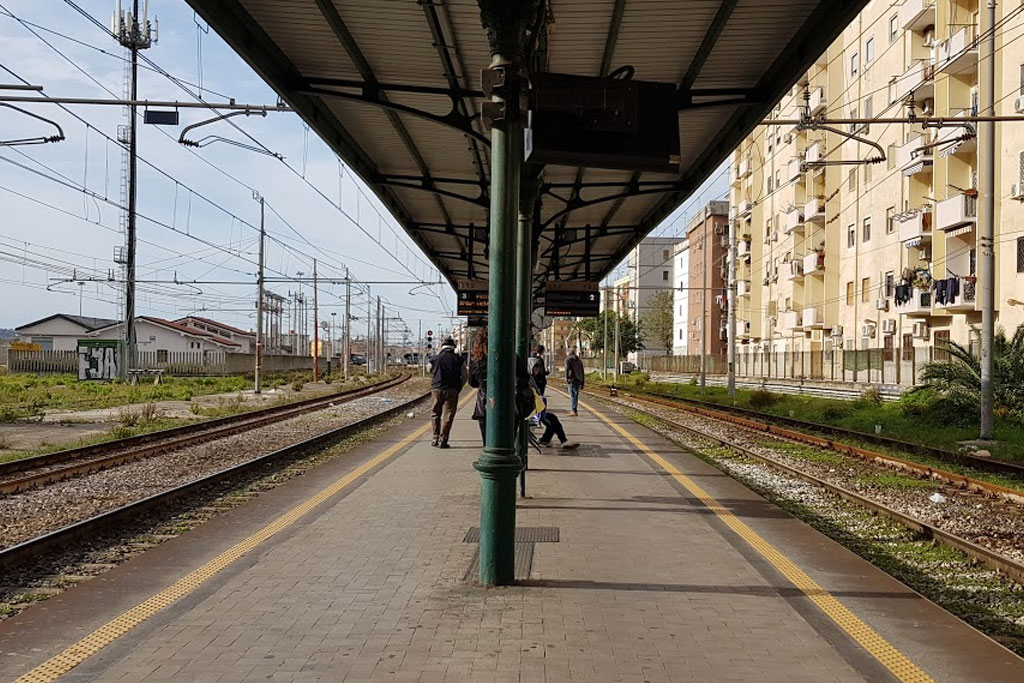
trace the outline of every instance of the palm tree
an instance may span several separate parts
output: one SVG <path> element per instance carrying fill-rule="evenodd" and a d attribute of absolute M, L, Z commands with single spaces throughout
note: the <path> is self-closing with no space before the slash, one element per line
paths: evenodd
<path fill-rule="evenodd" d="M 947 360 L 928 362 L 921 372 L 922 387 L 936 391 L 938 395 L 937 406 L 958 411 L 979 411 L 981 398 L 980 361 L 966 347 L 949 340 L 941 344 L 951 357 Z M 1024 325 L 1020 325 L 1010 340 L 1002 329 L 998 330 L 993 340 L 994 413 L 1004 417 L 1014 412 L 1016 418 L 1024 418 Z"/>

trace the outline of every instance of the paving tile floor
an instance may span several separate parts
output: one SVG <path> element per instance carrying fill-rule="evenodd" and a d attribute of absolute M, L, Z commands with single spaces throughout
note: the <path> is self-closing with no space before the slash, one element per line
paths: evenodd
<path fill-rule="evenodd" d="M 552 450 L 531 457 L 529 499 L 521 501 L 517 525 L 559 527 L 560 542 L 536 544 L 530 581 L 521 586 L 485 590 L 464 579 L 476 547 L 462 539 L 478 521 L 479 477 L 470 465 L 479 452 L 478 431 L 465 412 L 457 420 L 450 450 L 442 451 L 420 442 L 321 514 L 271 546 L 198 603 L 170 608 L 173 615 L 145 634 L 123 656 L 88 675 L 99 680 L 287 681 L 782 681 L 816 683 L 865 679 L 735 548 L 720 530 L 711 528 L 708 511 L 681 497 L 665 476 L 648 466 L 622 438 L 589 414 L 565 418 L 566 429 L 589 445 L 584 458 Z"/>

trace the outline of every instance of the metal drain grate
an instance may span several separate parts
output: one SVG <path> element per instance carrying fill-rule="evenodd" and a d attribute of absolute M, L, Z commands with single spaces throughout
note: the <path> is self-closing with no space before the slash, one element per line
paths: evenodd
<path fill-rule="evenodd" d="M 534 544 L 530 542 L 521 543 L 516 541 L 515 546 L 514 580 L 519 581 L 524 581 L 529 580 L 532 569 L 532 564 L 534 552 Z M 463 578 L 464 581 L 476 581 L 479 574 L 479 549 L 474 554 L 474 555 L 470 566 Z"/>
<path fill-rule="evenodd" d="M 559 456 L 568 457 L 605 458 L 609 458 L 612 456 L 605 452 L 602 447 L 590 445 L 582 445 L 576 449 L 570 450 L 558 450 L 555 454 Z"/>
<path fill-rule="evenodd" d="M 523 543 L 558 543 L 560 540 L 560 529 L 557 527 L 516 527 L 515 540 L 517 545 Z M 463 541 L 465 543 L 479 543 L 479 527 L 471 527 L 467 532 Z"/>

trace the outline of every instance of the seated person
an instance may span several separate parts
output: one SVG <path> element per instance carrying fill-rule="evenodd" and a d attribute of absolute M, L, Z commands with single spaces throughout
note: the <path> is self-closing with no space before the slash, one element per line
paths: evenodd
<path fill-rule="evenodd" d="M 548 448 L 553 447 L 551 441 L 553 436 L 557 436 L 560 442 L 560 449 L 570 450 L 578 448 L 580 444 L 576 442 L 572 442 L 568 440 L 563 426 L 558 417 L 547 408 L 547 397 L 542 397 L 546 409 L 539 414 L 540 424 L 544 426 L 545 430 L 538 443 L 542 446 Z"/>

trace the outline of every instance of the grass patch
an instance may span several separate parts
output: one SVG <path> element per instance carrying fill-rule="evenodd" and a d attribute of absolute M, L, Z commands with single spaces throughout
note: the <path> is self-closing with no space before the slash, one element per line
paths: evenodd
<path fill-rule="evenodd" d="M 907 491 L 925 489 L 933 489 L 940 486 L 937 482 L 926 479 L 921 479 L 904 475 L 883 473 L 874 475 L 862 475 L 857 478 L 858 481 L 868 486 L 875 488 L 884 488 L 904 490 Z"/>
<path fill-rule="evenodd" d="M 810 462 L 833 465 L 839 465 L 843 463 L 843 457 L 837 454 L 825 451 L 809 446 L 783 441 L 763 440 L 758 444 L 764 447 L 783 453 L 788 456 Z"/>
<path fill-rule="evenodd" d="M 946 420 L 932 419 L 912 409 L 915 399 L 907 398 L 906 405 L 896 402 L 878 402 L 873 395 L 850 401 L 769 392 L 737 388 L 735 400 L 730 399 L 726 387 L 707 386 L 703 396 L 696 384 L 655 382 L 642 375 L 621 375 L 617 384 L 622 389 L 693 400 L 702 400 L 708 403 L 756 410 L 770 416 L 790 417 L 800 420 L 846 429 L 868 435 L 875 435 L 875 425 L 881 425 L 881 435 L 892 439 L 954 451 L 958 450 L 958 442 L 977 438 L 978 428 L 970 424 L 959 424 Z M 991 450 L 994 457 L 1024 462 L 1024 426 L 1007 419 L 997 420 L 995 434 L 999 443 Z M 603 385 L 599 373 L 593 373 L 589 379 L 595 385 Z M 880 450 L 879 446 L 868 444 L 871 449 Z"/>

